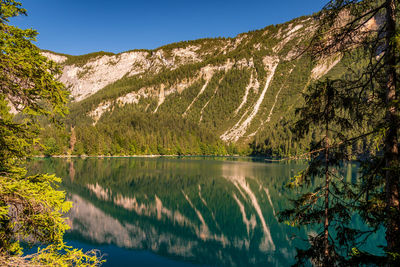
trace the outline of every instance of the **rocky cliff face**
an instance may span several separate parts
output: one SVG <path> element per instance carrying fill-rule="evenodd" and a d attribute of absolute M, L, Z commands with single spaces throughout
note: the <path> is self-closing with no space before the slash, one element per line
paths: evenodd
<path fill-rule="evenodd" d="M 87 117 L 93 127 L 106 115 L 111 118 L 115 109 L 132 108 L 144 114 L 173 114 L 212 131 L 219 139 L 225 142 L 242 143 L 249 142 L 261 131 L 292 115 L 294 110 L 300 103 L 300 94 L 307 85 L 329 73 L 331 69 L 340 64 L 341 58 L 331 58 L 314 64 L 304 56 L 298 57 L 299 50 L 312 35 L 315 28 L 312 18 L 303 17 L 281 25 L 267 27 L 257 31 L 241 34 L 234 38 L 204 39 L 173 44 L 153 50 L 130 51 L 119 54 L 97 53 L 81 56 L 71 56 L 45 52 L 46 56 L 62 65 L 63 73 L 59 79 L 69 88 L 73 104 L 71 116 Z"/>
<path fill-rule="evenodd" d="M 129 77 L 146 73 L 156 74 L 164 68 L 175 69 L 181 65 L 201 61 L 195 52 L 198 48 L 194 46 L 190 46 L 185 49 L 172 49 L 173 56 L 172 59 L 166 59 L 163 54 L 162 50 L 151 52 L 136 51 L 123 53 L 116 55 L 105 55 L 92 58 L 83 64 L 65 64 L 63 68 L 63 73 L 59 80 L 69 87 L 74 101 L 79 101 L 88 97 L 107 86 L 121 79 L 126 76 Z M 61 64 L 65 63 L 68 57 L 52 54 L 46 51 L 45 55 L 51 59 Z"/>

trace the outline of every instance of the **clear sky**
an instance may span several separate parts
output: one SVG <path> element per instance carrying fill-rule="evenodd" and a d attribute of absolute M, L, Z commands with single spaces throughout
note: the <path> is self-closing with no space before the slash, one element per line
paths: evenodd
<path fill-rule="evenodd" d="M 77 55 L 100 51 L 107 51 L 117 53 L 134 49 L 153 49 L 169 43 L 211 37 L 233 37 L 240 33 L 263 28 L 268 25 L 282 23 L 303 15 L 309 15 L 320 10 L 328 0 L 163 0 L 19 0 L 28 11 L 28 16 L 13 19 L 12 24 L 24 28 L 35 28 L 39 33 L 37 44 L 40 48 L 68 54 Z"/>

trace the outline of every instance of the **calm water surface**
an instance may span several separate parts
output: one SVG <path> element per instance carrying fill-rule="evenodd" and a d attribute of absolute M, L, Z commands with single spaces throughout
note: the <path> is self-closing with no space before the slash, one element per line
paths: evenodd
<path fill-rule="evenodd" d="M 293 263 L 296 252 L 295 247 L 304 247 L 305 243 L 300 238 L 312 233 L 313 229 L 303 228 L 297 229 L 277 221 L 276 213 L 288 206 L 288 197 L 296 197 L 296 191 L 289 191 L 284 187 L 290 178 L 306 165 L 299 163 L 273 163 L 257 162 L 248 159 L 206 158 L 184 158 L 180 159 L 166 158 L 88 158 L 84 159 L 43 159 L 31 161 L 30 166 L 31 171 L 54 173 L 63 179 L 62 189 L 67 191 L 69 200 L 75 204 L 68 216 L 71 229 L 65 236 L 68 243 L 84 249 L 98 248 L 104 254 L 107 261 L 106 266 L 287 266 Z M 349 181 L 357 179 L 355 166 L 350 164 L 345 168 L 344 175 Z"/>

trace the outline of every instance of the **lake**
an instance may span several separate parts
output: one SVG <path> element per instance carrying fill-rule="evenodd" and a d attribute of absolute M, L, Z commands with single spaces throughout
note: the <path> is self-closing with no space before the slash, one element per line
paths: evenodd
<path fill-rule="evenodd" d="M 307 244 L 300 239 L 316 231 L 310 228 L 294 228 L 277 221 L 276 213 L 290 206 L 288 198 L 294 198 L 299 192 L 288 190 L 285 186 L 293 175 L 305 167 L 304 163 L 299 162 L 283 163 L 267 163 L 263 160 L 243 158 L 185 158 L 84 158 L 61 159 L 53 158 L 32 160 L 29 165 L 30 171 L 53 173 L 64 179 L 61 188 L 67 192 L 67 197 L 74 205 L 68 216 L 71 229 L 65 236 L 65 240 L 76 247 L 86 250 L 94 248 L 99 249 L 107 261 L 105 266 L 287 266 L 293 263 L 296 252 L 295 247 L 303 247 Z M 357 168 L 355 164 L 347 164 L 343 171 L 344 178 L 350 182 L 357 180 Z"/>

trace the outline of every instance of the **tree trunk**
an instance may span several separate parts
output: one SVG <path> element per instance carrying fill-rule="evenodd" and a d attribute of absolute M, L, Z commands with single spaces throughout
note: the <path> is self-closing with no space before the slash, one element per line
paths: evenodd
<path fill-rule="evenodd" d="M 76 135 L 75 130 L 73 126 L 71 126 L 71 132 L 70 141 L 70 145 L 69 154 L 72 154 L 74 152 L 76 141 Z"/>
<path fill-rule="evenodd" d="M 389 252 L 398 251 L 400 240 L 400 219 L 395 216 L 399 211 L 399 178 L 396 169 L 399 165 L 398 136 L 398 126 L 397 111 L 395 106 L 396 94 L 396 71 L 395 67 L 396 63 L 396 48 L 393 42 L 396 33 L 395 2 L 394 0 L 386 0 L 386 21 L 387 25 L 386 36 L 386 40 L 385 63 L 387 76 L 386 91 L 386 103 L 387 107 L 386 114 L 386 121 L 388 124 L 388 129 L 385 138 L 385 142 L 386 192 L 386 201 L 387 215 L 386 234 L 387 248 Z"/>
<path fill-rule="evenodd" d="M 325 129 L 326 133 L 325 138 L 325 193 L 325 197 L 324 201 L 325 206 L 324 217 L 324 257 L 323 262 L 324 260 L 324 266 L 328 266 L 330 261 L 329 245 L 329 216 L 328 218 L 329 212 L 329 185 L 330 181 L 329 170 L 329 124 L 330 102 L 330 90 L 328 86 L 326 94 L 327 99 L 326 108 L 326 122 Z"/>
<path fill-rule="evenodd" d="M 328 163 L 329 159 L 329 146 L 328 142 L 329 140 L 327 135 L 325 147 L 326 148 L 325 153 L 325 165 L 326 163 L 325 170 L 325 203 L 324 234 L 324 261 L 326 267 L 329 262 L 329 216 L 328 218 L 329 212 L 329 167 Z"/>

